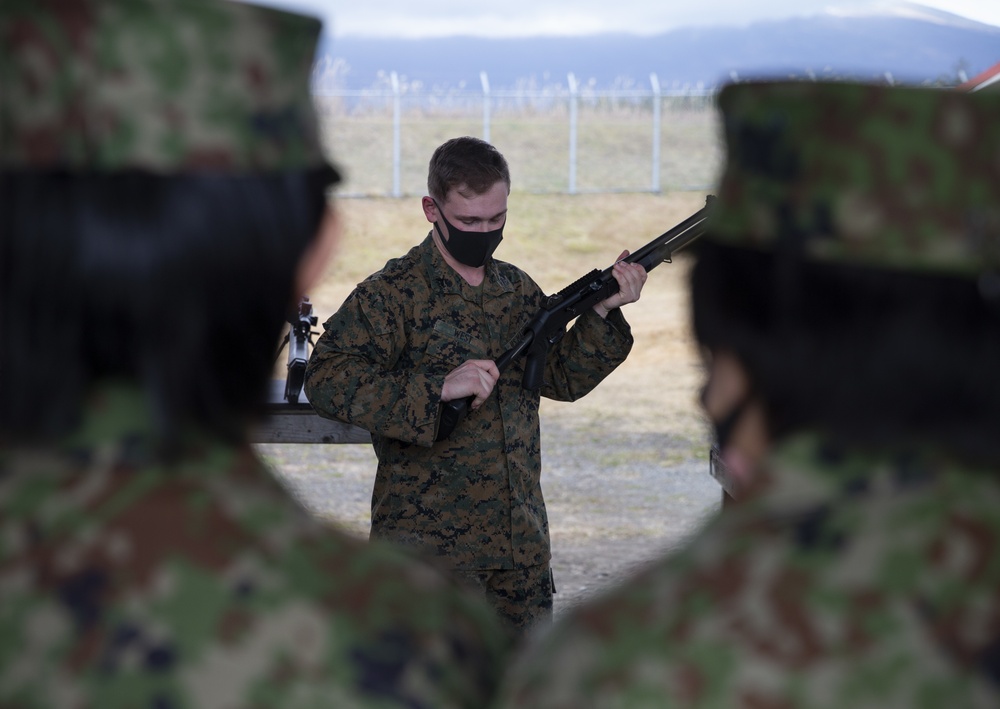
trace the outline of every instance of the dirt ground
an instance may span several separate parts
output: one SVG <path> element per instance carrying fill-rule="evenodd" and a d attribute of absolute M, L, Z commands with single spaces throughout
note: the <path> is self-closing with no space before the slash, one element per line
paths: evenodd
<path fill-rule="evenodd" d="M 719 508 L 720 488 L 708 473 L 707 461 L 689 452 L 688 443 L 667 433 L 614 434 L 601 441 L 588 430 L 568 428 L 561 422 L 549 420 L 543 423 L 543 485 L 551 527 L 554 573 L 557 590 L 555 601 L 556 614 L 610 584 L 620 580 L 647 560 L 680 543 L 706 516 Z M 368 445 L 261 445 L 261 451 L 300 500 L 316 514 L 359 536 L 368 536 L 370 496 L 376 460 Z"/>
<path fill-rule="evenodd" d="M 645 561 L 680 543 L 720 506 L 721 490 L 708 471 L 709 430 L 695 402 L 703 373 L 689 332 L 686 294 L 688 262 L 680 258 L 653 271 L 639 301 L 624 310 L 637 342 L 628 360 L 592 393 L 575 403 L 542 401 L 542 484 L 550 520 L 557 614 L 625 576 Z M 357 535 L 367 536 L 375 457 L 369 445 L 260 445 L 261 452 L 292 490 L 315 513 Z"/>

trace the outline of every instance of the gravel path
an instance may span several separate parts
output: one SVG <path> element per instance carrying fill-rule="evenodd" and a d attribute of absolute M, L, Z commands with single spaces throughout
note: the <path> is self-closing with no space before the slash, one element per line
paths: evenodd
<path fill-rule="evenodd" d="M 543 483 L 552 539 L 557 613 L 629 574 L 643 563 L 679 544 L 719 507 L 721 490 L 709 473 L 707 460 L 687 441 L 656 433 L 614 434 L 601 441 L 588 440 L 589 432 L 551 423 L 543 429 Z"/>
<path fill-rule="evenodd" d="M 708 471 L 707 448 L 703 441 L 652 432 L 611 432 L 599 440 L 594 437 L 593 428 L 558 416 L 542 420 L 543 486 L 549 516 L 553 550 L 553 567 L 556 585 L 555 610 L 557 614 L 628 575 L 646 561 L 681 542 L 709 515 L 718 509 L 721 493 Z M 317 515 L 358 536 L 367 537 L 375 460 L 370 445 L 259 445 L 258 449 L 296 496 Z"/>

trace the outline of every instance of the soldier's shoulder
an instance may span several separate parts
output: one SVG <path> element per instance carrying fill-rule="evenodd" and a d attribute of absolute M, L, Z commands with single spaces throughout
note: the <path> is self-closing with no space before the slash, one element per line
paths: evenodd
<path fill-rule="evenodd" d="M 493 263 L 497 269 L 498 273 L 510 279 L 525 280 L 532 280 L 524 269 L 512 263 L 494 258 Z"/>
<path fill-rule="evenodd" d="M 400 280 L 410 279 L 419 276 L 419 266 L 422 260 L 422 255 L 424 248 L 422 244 L 415 245 L 404 254 L 388 259 L 382 267 L 366 278 L 364 282 L 383 283 L 390 283 Z"/>
<path fill-rule="evenodd" d="M 428 280 L 425 270 L 422 265 L 421 246 L 413 246 L 406 254 L 389 259 L 380 269 L 372 273 L 357 285 L 355 291 L 359 296 L 367 298 L 376 297 L 384 294 L 405 295 Z"/>
<path fill-rule="evenodd" d="M 494 263 L 498 280 L 505 282 L 516 289 L 541 290 L 537 284 L 525 270 L 509 262 L 503 261 L 498 259 L 494 259 Z"/>
<path fill-rule="evenodd" d="M 334 621 L 326 623 L 343 648 L 343 656 L 357 677 L 394 677 L 391 694 L 407 698 L 416 705 L 443 706 L 456 702 L 470 706 L 484 703 L 495 690 L 511 649 L 511 640 L 491 609 L 478 597 L 466 592 L 433 567 L 385 542 L 341 539 L 340 560 L 335 562 L 337 588 L 324 596 L 323 602 Z"/>
<path fill-rule="evenodd" d="M 65 656 L 53 649 L 52 662 L 60 663 L 85 641 L 70 622 L 79 597 L 91 617 L 116 617 L 135 639 L 122 643 L 107 637 L 108 650 L 99 660 L 110 668 L 129 661 L 138 645 L 155 642 L 159 657 L 173 657 L 172 669 L 157 663 L 156 672 L 200 678 L 194 684 L 240 697 L 254 689 L 239 675 L 216 676 L 217 648 L 233 646 L 232 633 L 239 633 L 240 644 L 272 657 L 257 664 L 262 685 L 277 698 L 297 689 L 347 698 L 397 696 L 414 705 L 441 706 L 483 704 L 495 684 L 507 650 L 498 621 L 479 599 L 466 595 L 435 570 L 389 546 L 357 539 L 310 516 L 248 453 L 224 460 L 186 461 L 162 476 L 137 468 L 133 474 L 108 476 L 97 469 L 86 486 L 96 502 L 124 499 L 115 485 L 142 478 L 144 492 L 110 512 L 81 499 L 80 471 L 88 467 L 68 457 L 60 461 L 46 454 L 10 456 L 0 453 L 0 471 L 10 483 L 8 464 L 20 470 L 15 488 L 0 485 L 0 507 L 17 513 L 0 525 L 8 539 L 27 539 L 28 519 L 51 519 L 47 509 L 68 509 L 61 517 L 84 525 L 93 538 L 115 538 L 117 556 L 80 559 L 73 572 L 54 577 L 30 573 L 36 562 L 26 544 L 0 551 L 6 565 L 34 581 L 0 591 L 4 604 L 56 615 L 60 623 L 39 642 L 52 648 L 67 648 Z M 68 554 L 81 543 L 57 523 L 40 530 Z M 173 611 L 198 597 L 200 625 L 179 621 Z M 113 584 L 100 598 L 91 599 L 78 579 L 106 579 Z M 150 533 L 151 519 L 182 520 L 170 534 Z M 16 634 L 34 616 L 27 612 L 0 626 Z M 91 627 L 96 634 L 120 632 L 118 625 Z M 156 584 L 131 583 L 130 578 L 157 578 Z M 74 686 L 84 693 L 108 687 L 99 683 L 93 687 Z M 69 487 L 61 469 L 69 470 L 77 484 Z M 11 677 L 0 667 L 0 687 Z"/>

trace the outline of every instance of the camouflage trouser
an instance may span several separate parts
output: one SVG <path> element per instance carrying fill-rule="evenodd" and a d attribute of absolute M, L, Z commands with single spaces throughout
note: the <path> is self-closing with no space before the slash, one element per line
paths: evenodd
<path fill-rule="evenodd" d="M 499 616 L 504 620 L 519 634 L 523 634 L 537 624 L 551 622 L 555 588 L 550 566 L 546 564 L 512 569 L 456 569 L 451 572 L 459 581 L 484 596 Z"/>

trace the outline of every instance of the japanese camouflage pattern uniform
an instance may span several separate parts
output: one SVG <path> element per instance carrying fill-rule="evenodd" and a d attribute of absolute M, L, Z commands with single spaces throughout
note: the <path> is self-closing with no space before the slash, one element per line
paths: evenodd
<path fill-rule="evenodd" d="M 174 462 L 163 461 L 151 432 L 144 400 L 134 389 L 109 387 L 97 395 L 83 430 L 49 450 L 0 452 L 0 706 L 20 709 L 150 707 L 161 709 L 245 707 L 481 707 L 494 690 L 506 653 L 507 638 L 485 603 L 460 593 L 439 574 L 385 546 L 355 539 L 316 521 L 292 499 L 247 447 L 231 447 L 195 434 L 185 439 Z"/>
<path fill-rule="evenodd" d="M 912 709 L 916 707 L 1000 707 L 997 619 L 1000 615 L 998 561 L 1000 486 L 991 471 L 965 469 L 934 453 L 877 457 L 850 454 L 809 436 L 782 444 L 759 475 L 769 491 L 741 502 L 710 522 L 681 552 L 658 562 L 611 592 L 560 618 L 551 633 L 522 655 L 502 685 L 498 707 L 563 709 L 589 707 L 777 707 Z"/>
<path fill-rule="evenodd" d="M 479 288 L 471 286 L 449 267 L 429 237 L 361 283 L 326 324 L 307 367 L 306 390 L 311 404 L 323 415 L 353 423 L 370 431 L 379 463 L 372 498 L 372 536 L 406 544 L 440 560 L 445 566 L 468 571 L 521 568 L 547 563 L 550 558 L 549 531 L 540 484 L 539 396 L 572 401 L 588 393 L 627 356 L 632 344 L 631 332 L 619 309 L 612 310 L 605 321 L 588 310 L 549 351 L 540 393 L 522 388 L 523 360 L 515 361 L 500 378 L 491 396 L 444 440 L 435 444 L 444 376 L 468 359 L 495 359 L 519 340 L 525 325 L 543 303 L 544 294 L 522 270 L 494 258 L 487 261 L 485 279 Z"/>
<path fill-rule="evenodd" d="M 927 442 L 915 441 L 911 449 L 862 453 L 803 432 L 775 445 L 739 504 L 709 522 L 680 552 L 661 559 L 630 580 L 565 617 L 518 660 L 505 681 L 497 707 L 996 707 L 1000 705 L 1000 485 L 994 471 L 969 468 Z M 729 86 L 718 98 L 726 128 L 728 159 L 705 238 L 750 248 L 773 249 L 779 233 L 796 234 L 803 258 L 974 278 L 1000 270 L 1000 96 L 860 85 L 775 83 Z"/>
<path fill-rule="evenodd" d="M 0 449 L 0 707 L 160 707 L 480 707 L 492 692 L 510 640 L 486 605 L 458 591 L 438 574 L 384 545 L 361 543 L 312 519 L 281 487 L 246 445 L 227 444 L 189 431 L 169 459 L 162 455 L 147 402 L 132 383 L 104 384 L 95 391 L 76 434 L 40 449 Z M 113 171 L 136 169 L 169 175 L 194 171 L 245 174 L 328 166 L 319 148 L 309 89 L 309 74 L 320 26 L 316 20 L 244 4 L 189 0 L 5 0 L 0 7 L 0 167 L 11 180 L 23 170 Z"/>

